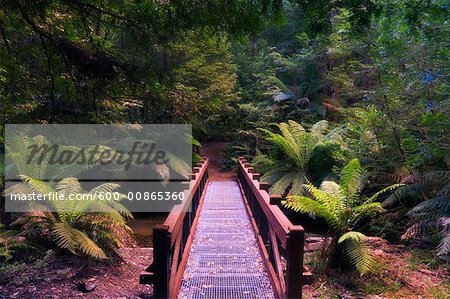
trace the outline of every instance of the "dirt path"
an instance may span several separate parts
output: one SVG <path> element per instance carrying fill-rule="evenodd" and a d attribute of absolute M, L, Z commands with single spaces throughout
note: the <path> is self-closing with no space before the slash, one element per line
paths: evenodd
<path fill-rule="evenodd" d="M 221 164 L 223 150 L 224 150 L 228 143 L 226 142 L 212 142 L 210 143 L 202 143 L 202 147 L 200 148 L 200 152 L 202 156 L 206 156 L 210 159 L 210 164 L 208 170 L 210 179 L 214 181 L 222 181 L 231 180 L 235 179 L 236 175 L 233 171 L 223 171 Z"/>

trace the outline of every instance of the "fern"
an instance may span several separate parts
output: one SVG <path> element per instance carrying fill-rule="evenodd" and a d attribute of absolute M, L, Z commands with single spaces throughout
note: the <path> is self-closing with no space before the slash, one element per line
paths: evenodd
<path fill-rule="evenodd" d="M 266 139 L 274 145 L 276 150 L 281 153 L 282 157 L 266 155 L 258 155 L 253 162 L 256 168 L 264 173 L 261 179 L 271 184 L 270 192 L 273 194 L 283 194 L 287 193 L 296 194 L 300 194 L 303 192 L 302 187 L 310 163 L 310 159 L 315 150 L 326 141 L 331 143 L 325 133 L 328 129 L 328 123 L 324 120 L 314 124 L 309 132 L 301 125 L 295 121 L 289 120 L 289 121 L 274 125 L 280 133 L 276 133 L 266 129 L 258 129 L 266 135 Z"/>
<path fill-rule="evenodd" d="M 358 224 L 360 219 L 382 211 L 381 203 L 372 201 L 381 193 L 391 191 L 399 186 L 393 185 L 378 192 L 368 199 L 360 195 L 363 177 L 361 167 L 358 161 L 354 159 L 347 164 L 342 170 L 341 174 L 340 185 L 332 181 L 323 181 L 319 189 L 306 180 L 307 184 L 303 185 L 303 189 L 311 196 L 309 197 L 296 195 L 288 196 L 287 200 L 282 202 L 284 206 L 297 212 L 306 213 L 310 215 L 319 217 L 326 221 L 332 231 L 332 237 L 338 245 L 342 247 L 350 262 L 362 275 L 370 270 L 373 263 L 373 259 L 366 243 L 365 242 L 366 236 L 359 232 L 351 230 Z M 333 252 L 330 256 L 334 256 Z"/>
<path fill-rule="evenodd" d="M 402 236 L 402 239 L 408 239 L 420 237 L 428 238 L 431 232 L 438 230 L 441 236 L 441 241 L 437 248 L 437 252 L 438 256 L 448 256 L 450 253 L 450 232 L 448 220 L 450 217 L 450 171 L 434 171 L 421 174 L 415 173 L 399 179 L 408 184 L 399 189 L 384 201 L 383 206 L 391 206 L 399 203 L 403 206 L 410 209 L 407 215 L 411 217 L 411 222 L 409 227 Z M 412 203 L 417 203 L 413 208 L 409 208 Z"/>
<path fill-rule="evenodd" d="M 343 246 L 347 256 L 351 264 L 355 266 L 358 271 L 362 276 L 373 269 L 374 259 L 370 251 L 368 246 L 365 241 L 365 237 L 363 234 L 359 233 L 363 237 L 359 236 L 355 238 L 348 238 L 344 241 L 340 242 Z M 348 232 L 351 233 L 356 233 L 354 232 Z"/>
<path fill-rule="evenodd" d="M 22 226 L 25 234 L 42 236 L 47 237 L 59 247 L 67 250 L 75 254 L 81 254 L 96 259 L 103 259 L 107 257 L 105 251 L 108 251 L 121 244 L 121 233 L 131 233 L 125 220 L 132 217 L 131 213 L 118 201 L 110 200 L 99 200 L 99 195 L 114 192 L 120 185 L 109 183 L 102 184 L 92 189 L 88 192 L 84 191 L 76 178 L 67 178 L 55 183 L 50 183 L 30 178 L 26 176 L 21 176 L 29 190 L 45 194 L 56 190 L 67 197 L 71 194 L 89 194 L 93 196 L 93 200 L 55 201 L 46 201 L 46 212 L 25 214 L 17 219 L 14 224 Z"/>

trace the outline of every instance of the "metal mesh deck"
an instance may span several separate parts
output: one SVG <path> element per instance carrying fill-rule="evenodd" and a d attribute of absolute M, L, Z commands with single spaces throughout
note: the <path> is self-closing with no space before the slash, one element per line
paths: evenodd
<path fill-rule="evenodd" d="M 179 298 L 268 298 L 274 298 L 274 294 L 249 220 L 238 184 L 234 181 L 218 182 L 214 181 L 209 183 L 194 238 L 193 243 L 183 278 Z"/>

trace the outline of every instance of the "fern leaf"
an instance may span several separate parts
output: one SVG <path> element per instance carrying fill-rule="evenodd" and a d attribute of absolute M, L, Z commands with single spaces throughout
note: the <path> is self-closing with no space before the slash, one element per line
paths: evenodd
<path fill-rule="evenodd" d="M 361 185 L 362 173 L 362 169 L 358 159 L 353 159 L 342 169 L 340 183 L 341 189 L 346 198 L 352 199 L 359 193 Z"/>
<path fill-rule="evenodd" d="M 369 248 L 365 241 L 364 242 L 365 237 L 362 233 L 357 234 L 353 234 L 357 232 L 353 232 L 352 237 L 348 237 L 341 243 L 343 246 L 346 253 L 351 264 L 353 264 L 361 275 L 365 274 L 373 269 L 374 260 L 372 255 L 369 250 Z M 364 238 L 361 237 L 364 236 Z"/>
<path fill-rule="evenodd" d="M 289 187 L 290 187 L 293 182 L 293 180 L 295 177 L 295 173 L 287 173 L 284 175 L 273 184 L 270 188 L 270 193 L 273 194 L 284 194 Z"/>
<path fill-rule="evenodd" d="M 29 177 L 25 175 L 20 175 L 19 177 L 28 185 L 33 192 L 41 194 L 47 194 L 55 191 L 51 185 L 47 183 L 40 180 Z"/>
<path fill-rule="evenodd" d="M 78 250 L 82 253 L 95 259 L 107 259 L 106 255 L 102 249 L 91 239 L 83 232 L 76 229 L 75 234 L 75 239 L 78 246 Z"/>
<path fill-rule="evenodd" d="M 394 184 L 392 185 L 387 187 L 377 192 L 370 197 L 364 202 L 366 203 L 370 203 L 374 201 L 382 194 L 389 192 L 402 186 L 404 186 L 404 184 Z"/>
<path fill-rule="evenodd" d="M 347 240 L 351 239 L 358 242 L 363 240 L 367 237 L 363 234 L 359 232 L 355 231 L 349 231 L 351 232 L 344 233 L 338 240 L 338 244 L 339 244 Z"/>
<path fill-rule="evenodd" d="M 331 227 L 335 228 L 339 228 L 339 219 L 328 209 L 317 201 L 305 196 L 292 195 L 288 197 L 288 200 L 282 202 L 283 206 L 290 209 L 294 210 L 294 211 L 308 214 L 312 216 L 317 216 L 323 218 Z"/>
<path fill-rule="evenodd" d="M 310 131 L 313 133 L 321 136 L 325 134 L 325 133 L 328 129 L 329 125 L 328 121 L 324 120 L 322 120 L 316 123 L 312 126 Z"/>

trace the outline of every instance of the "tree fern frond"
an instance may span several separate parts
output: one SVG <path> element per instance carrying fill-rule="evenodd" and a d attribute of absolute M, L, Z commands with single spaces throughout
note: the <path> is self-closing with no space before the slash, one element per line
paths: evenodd
<path fill-rule="evenodd" d="M 424 199 L 423 196 L 424 193 L 426 188 L 427 188 L 427 184 L 423 183 L 416 183 L 418 184 L 413 184 L 403 185 L 393 192 L 388 198 L 383 201 L 383 207 L 388 207 L 398 202 L 402 203 L 404 206 L 405 202 L 405 201 L 409 201 L 412 199 L 417 198 Z"/>
<path fill-rule="evenodd" d="M 440 256 L 446 256 L 450 255 L 450 217 L 442 217 L 444 218 L 440 219 L 439 223 L 441 227 L 441 232 L 443 236 L 441 241 L 437 249 L 437 255 Z"/>
<path fill-rule="evenodd" d="M 289 128 L 290 131 L 295 140 L 299 139 L 299 137 L 306 133 L 306 131 L 304 127 L 298 123 L 292 120 L 288 120 Z"/>
<path fill-rule="evenodd" d="M 356 207 L 352 208 L 351 213 L 350 222 L 355 223 L 361 219 L 363 217 L 367 216 L 371 213 L 378 212 L 382 212 L 383 210 L 381 203 L 377 202 L 371 202 L 373 203 L 368 203 L 360 205 Z"/>
<path fill-rule="evenodd" d="M 450 216 L 450 197 L 448 196 L 439 196 L 422 202 L 415 207 L 410 211 L 410 214 L 416 214 L 424 212 L 442 211 L 441 212 L 447 211 Z"/>
<path fill-rule="evenodd" d="M 88 192 L 91 194 L 97 194 L 106 193 L 110 193 L 118 189 L 120 186 L 119 184 L 111 183 L 103 183 L 93 188 Z"/>
<path fill-rule="evenodd" d="M 280 168 L 276 168 L 266 173 L 261 177 L 261 181 L 268 182 L 266 183 L 272 184 L 274 183 L 282 177 L 287 173 L 290 171 L 285 167 L 278 167 Z"/>
<path fill-rule="evenodd" d="M 444 235 L 437 249 L 437 255 L 440 256 L 446 256 L 450 254 L 450 233 L 448 233 Z"/>
<path fill-rule="evenodd" d="M 62 248 L 68 249 L 71 252 L 75 254 L 76 252 L 77 242 L 74 228 L 67 224 L 62 222 L 58 222 L 60 223 L 55 223 L 55 224 L 52 228 L 52 232 L 53 238 L 58 246 Z"/>
<path fill-rule="evenodd" d="M 306 191 L 310 193 L 316 200 L 326 207 L 332 213 L 338 217 L 338 215 L 342 213 L 342 212 L 345 207 L 344 202 L 340 198 L 336 197 L 329 193 L 320 189 L 315 187 L 315 186 L 308 182 L 304 187 Z"/>
<path fill-rule="evenodd" d="M 284 206 L 297 212 L 306 213 L 312 216 L 322 217 L 331 227 L 336 228 L 339 226 L 339 219 L 336 218 L 335 214 L 317 201 L 305 196 L 291 195 L 293 196 L 288 196 L 288 200 L 282 202 L 283 206 Z"/>
<path fill-rule="evenodd" d="M 270 188 L 270 193 L 273 194 L 284 194 L 286 190 L 290 187 L 293 182 L 293 180 L 295 177 L 295 173 L 293 173 L 289 172 L 284 175 L 274 183 L 272 185 Z"/>
<path fill-rule="evenodd" d="M 300 171 L 296 173 L 293 179 L 292 185 L 290 190 L 290 194 L 294 195 L 298 195 L 302 194 L 304 190 L 304 186 L 303 186 L 306 180 L 305 179 L 305 173 L 301 171 Z"/>
<path fill-rule="evenodd" d="M 359 232 L 355 231 L 349 231 L 351 232 L 344 233 L 338 240 L 338 244 L 339 244 L 347 240 L 351 239 L 358 242 L 363 240 L 367 237 L 363 234 Z"/>
<path fill-rule="evenodd" d="M 82 253 L 95 259 L 105 259 L 107 258 L 105 252 L 91 239 L 83 232 L 76 229 L 75 234 L 75 239 L 78 244 L 78 250 Z"/>
<path fill-rule="evenodd" d="M 360 239 L 356 239 L 348 237 L 342 244 L 351 264 L 354 265 L 361 275 L 365 274 L 373 269 L 374 260 L 372 254 L 371 254 L 368 246 L 364 240 L 366 238 Z M 361 236 L 356 237 L 356 234 L 352 237 L 360 238 Z"/>
<path fill-rule="evenodd" d="M 328 121 L 324 120 L 321 120 L 313 125 L 310 130 L 313 133 L 321 136 L 325 134 L 325 133 L 328 129 L 329 125 Z"/>
<path fill-rule="evenodd" d="M 354 158 L 341 170 L 341 177 L 339 185 L 341 186 L 342 193 L 345 194 L 345 197 L 351 199 L 355 197 L 360 191 L 362 175 L 362 169 L 358 159 Z"/>
<path fill-rule="evenodd" d="M 19 177 L 28 185 L 33 192 L 41 194 L 48 194 L 55 191 L 51 185 L 47 183 L 40 180 L 29 177 L 25 175 L 20 175 Z"/>
<path fill-rule="evenodd" d="M 172 169 L 178 174 L 184 177 L 189 177 L 191 170 L 191 168 L 187 161 L 167 151 L 166 152 L 166 156 L 168 160 L 168 166 Z"/>
<path fill-rule="evenodd" d="M 370 197 L 366 200 L 365 199 L 365 203 L 370 203 L 374 201 L 382 194 L 389 192 L 402 186 L 404 186 L 404 184 L 394 184 L 392 185 L 387 187 L 377 192 Z"/>
<path fill-rule="evenodd" d="M 82 190 L 81 186 L 79 182 L 76 178 L 65 178 L 63 179 L 57 183 L 55 188 L 57 192 L 58 192 L 65 195 L 74 194 L 80 193 Z"/>

